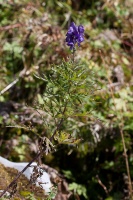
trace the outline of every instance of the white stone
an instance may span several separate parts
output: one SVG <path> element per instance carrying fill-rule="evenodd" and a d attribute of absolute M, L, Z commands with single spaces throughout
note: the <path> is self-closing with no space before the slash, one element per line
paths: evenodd
<path fill-rule="evenodd" d="M 49 175 L 47 172 L 43 172 L 43 175 L 37 179 L 36 185 L 39 186 L 38 182 L 39 183 L 42 183 L 40 184 L 46 193 L 50 192 L 50 189 L 52 186 Z M 21 163 L 12 162 L 0 156 L 0 163 L 1 163 L 6 167 L 8 167 L 16 169 L 20 172 L 21 171 L 25 168 L 28 163 L 29 162 L 22 162 L 24 163 L 19 162 Z M 32 167 L 28 167 L 23 174 L 30 180 L 30 177 L 33 171 L 33 166 L 35 166 L 38 164 L 35 162 L 33 162 L 31 166 Z"/>

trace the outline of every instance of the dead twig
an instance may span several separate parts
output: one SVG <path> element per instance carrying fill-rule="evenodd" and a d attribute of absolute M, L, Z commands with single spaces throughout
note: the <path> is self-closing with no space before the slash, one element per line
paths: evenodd
<path fill-rule="evenodd" d="M 18 23 L 16 24 L 10 25 L 2 27 L 0 27 L 0 31 L 4 31 L 16 28 L 23 26 L 25 25 Z"/>
<path fill-rule="evenodd" d="M 106 193 L 107 195 L 108 193 L 107 187 L 103 184 L 98 175 L 96 175 L 97 180 L 99 184 L 100 186 L 101 184 L 101 186 L 104 190 Z"/>
<path fill-rule="evenodd" d="M 1 96 L 3 94 L 16 84 L 19 80 L 19 78 L 16 79 L 2 90 L 0 93 Z"/>

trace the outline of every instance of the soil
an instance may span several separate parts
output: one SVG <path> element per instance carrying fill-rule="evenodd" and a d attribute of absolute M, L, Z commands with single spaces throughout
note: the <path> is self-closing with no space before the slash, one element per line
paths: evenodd
<path fill-rule="evenodd" d="M 46 198 L 46 196 L 43 189 L 40 187 L 38 187 L 29 183 L 29 180 L 23 175 L 22 174 L 17 182 L 17 190 L 15 194 L 9 199 L 13 200 L 19 200 L 32 199 L 31 196 L 34 196 L 35 199 L 40 200 L 45 200 Z M 4 190 L 11 182 L 14 179 L 18 173 L 17 169 L 6 167 L 4 165 L 0 164 L 0 190 Z M 10 189 L 8 192 L 11 194 L 11 193 L 15 189 L 11 188 Z M 7 198 L 8 200 L 9 198 L 9 197 Z"/>

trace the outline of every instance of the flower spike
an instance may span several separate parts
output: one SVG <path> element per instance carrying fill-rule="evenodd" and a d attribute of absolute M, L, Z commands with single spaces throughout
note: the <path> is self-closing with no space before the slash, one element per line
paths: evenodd
<path fill-rule="evenodd" d="M 67 44 L 70 48 L 70 50 L 74 50 L 75 48 L 75 44 L 77 43 L 79 47 L 80 45 L 80 43 L 84 41 L 84 27 L 82 25 L 76 26 L 74 22 L 73 21 L 70 25 L 70 26 L 66 35 L 66 42 Z"/>

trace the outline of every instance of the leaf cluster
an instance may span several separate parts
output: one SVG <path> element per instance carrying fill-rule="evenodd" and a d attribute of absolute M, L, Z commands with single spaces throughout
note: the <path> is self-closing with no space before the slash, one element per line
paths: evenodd
<path fill-rule="evenodd" d="M 43 111 L 49 115 L 51 116 L 50 120 L 54 120 L 54 126 L 57 126 L 58 122 L 63 119 L 63 120 L 67 120 L 69 118 L 74 118 L 77 116 L 84 116 L 88 114 L 84 109 L 87 102 L 91 100 L 92 98 L 95 86 L 94 74 L 93 73 L 86 65 L 82 64 L 77 64 L 70 61 L 69 62 L 63 61 L 61 65 L 53 65 L 48 75 L 44 75 L 43 77 L 35 76 L 38 78 L 42 80 L 46 83 L 46 88 L 43 94 L 40 98 L 41 98 L 40 103 L 36 103 L 36 107 L 35 108 Z M 46 119 L 45 117 L 44 123 L 46 124 Z"/>

